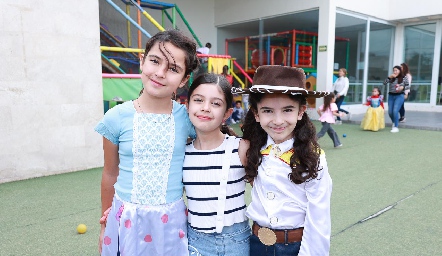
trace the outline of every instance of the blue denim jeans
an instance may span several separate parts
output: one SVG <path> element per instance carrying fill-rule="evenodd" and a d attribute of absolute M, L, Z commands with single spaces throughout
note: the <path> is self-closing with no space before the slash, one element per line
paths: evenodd
<path fill-rule="evenodd" d="M 398 127 L 399 119 L 399 112 L 401 107 L 404 102 L 404 94 L 389 94 L 388 97 L 388 113 L 391 120 L 395 127 Z"/>
<path fill-rule="evenodd" d="M 343 109 L 341 109 L 341 106 L 345 98 L 345 96 L 341 96 L 335 100 L 337 101 L 335 102 L 338 108 L 338 112 L 343 112 L 347 114 L 349 113 L 349 112 Z M 341 120 L 341 119 L 338 115 L 337 120 Z"/>
<path fill-rule="evenodd" d="M 406 117 L 405 116 L 405 111 L 404 102 L 401 107 L 399 112 L 400 116 L 400 118 Z M 405 103 L 405 98 L 404 101 Z"/>
<path fill-rule="evenodd" d="M 245 222 L 235 224 L 228 227 L 224 227 L 222 233 L 203 233 L 195 230 L 188 225 L 188 247 L 190 256 L 197 256 L 201 255 L 206 256 L 248 256 L 250 248 L 249 239 L 250 239 L 251 231 L 248 221 L 243 221 Z"/>
<path fill-rule="evenodd" d="M 301 243 L 301 241 L 287 244 L 282 243 L 278 243 L 270 246 L 265 245 L 261 242 L 257 236 L 252 234 L 250 238 L 250 255 L 257 256 L 293 256 L 298 255 L 300 249 Z"/>

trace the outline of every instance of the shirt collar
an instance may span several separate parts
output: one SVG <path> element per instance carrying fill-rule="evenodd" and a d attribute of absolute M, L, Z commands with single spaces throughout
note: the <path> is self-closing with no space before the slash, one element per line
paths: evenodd
<path fill-rule="evenodd" d="M 277 144 L 281 150 L 281 152 L 285 152 L 293 148 L 294 138 L 291 138 L 281 143 Z M 276 144 L 272 138 L 268 135 L 267 141 L 266 145 L 261 149 L 263 149 L 267 148 L 269 145 Z"/>

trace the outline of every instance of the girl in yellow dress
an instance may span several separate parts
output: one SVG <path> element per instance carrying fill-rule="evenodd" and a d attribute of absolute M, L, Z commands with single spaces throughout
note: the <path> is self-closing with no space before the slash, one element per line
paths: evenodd
<path fill-rule="evenodd" d="M 380 95 L 380 91 L 379 87 L 374 87 L 372 91 L 372 96 L 367 97 L 367 101 L 364 105 L 370 106 L 369 107 L 361 123 L 361 129 L 366 130 L 377 131 L 385 128 L 384 112 L 383 99 L 383 95 Z"/>

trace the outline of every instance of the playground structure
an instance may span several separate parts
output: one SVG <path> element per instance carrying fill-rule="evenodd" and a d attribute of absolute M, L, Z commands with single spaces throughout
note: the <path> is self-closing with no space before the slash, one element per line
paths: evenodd
<path fill-rule="evenodd" d="M 142 86 L 139 77 L 139 53 L 144 52 L 141 42 L 141 32 L 149 38 L 150 34 L 141 27 L 140 13 L 144 15 L 160 31 L 164 31 L 164 25 L 167 20 L 176 28 L 176 14 L 178 13 L 200 47 L 202 45 L 176 4 L 144 0 L 122 0 L 126 5 L 126 12 L 110 0 L 106 0 L 114 9 L 127 19 L 127 46 L 123 44 L 121 37 L 112 35 L 104 24 L 100 24 L 103 77 L 104 100 L 108 102 L 106 109 L 116 104 L 114 99 L 130 100 L 138 97 L 138 93 Z M 290 66 L 303 68 L 307 75 L 307 89 L 316 90 L 316 71 L 317 33 L 293 30 L 275 33 L 230 39 L 226 39 L 225 44 L 226 55 L 207 55 L 199 54 L 199 58 L 207 58 L 207 72 L 221 74 L 223 66 L 228 65 L 230 74 L 236 79 L 233 85 L 244 88 L 252 84 L 252 77 L 257 67 L 268 64 Z M 131 48 L 132 42 L 130 30 L 131 24 L 138 28 L 138 48 Z M 142 7 L 162 11 L 162 17 L 161 24 L 156 21 Z M 348 67 L 349 39 L 336 37 L 336 41 L 345 42 L 347 51 L 345 67 Z M 136 23 L 130 16 L 130 6 L 135 6 L 138 10 L 138 20 Z M 316 108 L 315 99 L 310 99 L 308 103 L 310 108 Z M 229 55 L 229 51 L 234 52 L 234 56 L 241 60 L 241 64 Z M 168 10 L 172 10 L 172 15 L 168 14 Z M 116 75 L 109 77 L 108 73 Z M 183 101 L 184 95 L 179 95 Z M 122 91 L 129 90 L 129 94 Z M 129 73 L 135 75 L 129 77 Z M 122 86 L 114 86 L 118 83 Z"/>
<path fill-rule="evenodd" d="M 309 90 L 316 90 L 316 74 L 317 70 L 316 59 L 318 37 L 318 33 L 295 30 L 291 30 L 281 32 L 265 34 L 256 36 L 252 36 L 229 39 L 225 40 L 225 53 L 234 52 L 234 55 L 241 59 L 245 73 L 253 75 L 256 69 L 261 65 L 279 65 L 303 68 L 306 73 L 306 88 Z M 346 42 L 346 47 L 345 68 L 348 68 L 349 56 L 349 38 L 335 37 L 336 42 Z M 316 99 L 308 99 L 309 108 L 316 108 Z M 245 80 L 245 86 L 247 86 L 247 80 Z"/>
<path fill-rule="evenodd" d="M 103 89 L 104 107 L 105 111 L 122 101 L 125 101 L 137 98 L 142 86 L 139 71 L 139 54 L 145 52 L 141 43 L 141 32 L 150 39 L 151 35 L 141 27 L 140 16 L 137 22 L 130 17 L 130 6 L 135 6 L 140 14 L 142 13 L 159 31 L 164 31 L 164 26 L 167 19 L 176 29 L 176 14 L 178 13 L 180 17 L 200 47 L 202 45 L 177 5 L 162 2 L 142 0 L 122 0 L 126 5 L 126 12 L 110 0 L 106 0 L 116 11 L 126 18 L 127 22 L 127 45 L 124 44 L 122 38 L 111 33 L 105 24 L 100 24 L 100 33 L 103 79 Z M 246 87 L 245 83 L 251 83 L 252 79 L 230 55 L 215 55 L 211 54 L 207 55 L 199 54 L 199 57 L 208 59 L 206 72 L 211 72 L 220 74 L 224 65 L 228 65 L 230 74 L 234 76 L 237 86 Z M 162 11 L 162 19 L 161 24 L 154 20 L 142 7 Z M 130 30 L 131 24 L 138 28 L 138 48 L 131 48 L 132 42 L 131 34 Z M 237 74 L 242 74 L 245 80 L 244 83 Z M 168 14 L 168 10 L 172 10 L 172 15 Z M 178 95 L 182 99 L 187 95 Z M 192 74 L 190 82 L 194 79 Z M 237 71 L 233 72 L 235 66 Z"/>
<path fill-rule="evenodd" d="M 141 74 L 106 73 L 102 73 L 104 108 L 105 112 L 110 108 L 116 105 L 120 101 L 125 101 L 137 98 L 142 87 L 141 78 Z M 221 74 L 224 65 L 228 65 L 230 74 L 234 77 L 236 82 L 240 87 L 244 88 L 245 84 L 234 71 L 234 67 L 238 69 L 237 73 L 241 74 L 246 77 L 247 82 L 253 82 L 251 78 L 231 56 L 227 55 L 217 55 L 211 54 L 207 55 L 199 54 L 199 58 L 207 58 L 208 60 L 207 70 L 203 70 L 205 72 Z M 114 48 L 110 49 L 101 47 L 104 49 L 109 51 L 128 52 L 143 52 L 143 49 L 136 49 Z M 184 102 L 187 96 L 186 92 L 183 94 L 177 94 L 177 97 L 181 98 L 180 102 Z M 191 83 L 195 74 L 192 74 L 189 82 Z M 237 96 L 234 100 L 241 100 Z M 117 100 L 114 98 L 120 98 Z"/>
<path fill-rule="evenodd" d="M 306 73 L 316 73 L 316 53 L 318 49 L 317 41 L 318 33 L 294 30 L 280 32 L 267 34 L 229 39 L 225 39 L 225 50 L 228 55 L 232 50 L 236 53 L 243 52 L 243 66 L 245 71 L 250 74 L 254 73 L 255 69 L 261 65 L 282 65 L 303 68 Z M 348 67 L 349 38 L 336 37 L 336 41 L 346 42 L 347 53 L 345 67 Z M 242 46 L 244 50 L 239 50 Z M 260 50 L 260 43 L 262 47 Z"/>
<path fill-rule="evenodd" d="M 112 34 L 105 24 L 100 24 L 100 38 L 103 73 L 132 74 L 137 74 L 139 71 L 139 55 L 134 53 L 139 51 L 143 46 L 141 40 L 141 33 L 150 39 L 151 35 L 141 27 L 141 14 L 160 31 L 165 31 L 164 26 L 167 25 L 177 29 L 177 13 L 200 47 L 203 45 L 195 34 L 179 8 L 176 4 L 172 4 L 163 2 L 143 0 L 121 0 L 126 6 L 125 12 L 111 0 L 105 1 L 127 20 L 127 45 L 124 44 L 121 37 Z M 161 24 L 154 19 L 143 7 L 161 11 L 162 16 Z M 135 26 L 138 30 L 137 48 L 132 48 L 132 51 L 128 51 L 133 45 L 133 39 L 131 35 L 131 25 Z M 131 6 L 134 6 L 138 12 L 138 19 L 136 21 L 130 17 Z M 171 15 L 169 12 L 171 9 Z"/>
<path fill-rule="evenodd" d="M 125 12 L 111 0 L 105 1 L 127 20 L 127 45 L 123 44 L 123 39 L 117 35 L 113 35 L 105 24 L 100 24 L 100 44 L 102 64 L 103 91 L 104 107 L 105 112 L 110 108 L 123 101 L 131 100 L 137 98 L 142 87 L 139 71 L 139 57 L 144 51 L 141 41 L 141 33 L 150 39 L 151 35 L 141 27 L 141 14 L 160 31 L 165 31 L 164 26 L 167 25 L 177 29 L 177 13 L 200 47 L 203 45 L 195 34 L 179 8 L 176 4 L 155 1 L 141 0 L 121 0 L 126 6 Z M 144 7 L 149 9 L 161 11 L 162 15 L 161 24 L 154 19 L 147 11 L 143 9 Z M 131 25 L 135 26 L 138 30 L 138 35 L 137 46 L 133 47 L 133 39 L 131 36 Z M 138 12 L 137 21 L 130 17 L 130 11 L 132 6 L 136 8 Z"/>

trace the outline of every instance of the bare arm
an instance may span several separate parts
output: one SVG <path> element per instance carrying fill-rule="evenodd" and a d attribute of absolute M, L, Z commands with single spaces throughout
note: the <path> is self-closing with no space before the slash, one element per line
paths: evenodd
<path fill-rule="evenodd" d="M 335 116 L 337 116 L 341 117 L 345 114 L 343 113 L 339 113 L 338 111 L 334 111 L 331 113 Z"/>
<path fill-rule="evenodd" d="M 104 166 L 102 175 L 101 188 L 102 213 L 111 206 L 114 193 L 114 188 L 113 186 L 116 182 L 118 176 L 119 170 L 119 166 L 118 168 L 119 163 L 118 146 L 114 144 L 105 138 L 103 138 L 104 162 Z"/>
<path fill-rule="evenodd" d="M 241 139 L 239 145 L 238 152 L 242 165 L 245 166 L 247 165 L 247 158 L 246 153 L 250 146 L 250 142 L 247 140 Z M 250 182 L 251 186 L 253 186 L 253 181 Z"/>
<path fill-rule="evenodd" d="M 119 172 L 119 161 L 118 146 L 114 144 L 107 139 L 103 137 L 104 162 L 104 166 L 102 174 L 101 191 L 102 215 L 108 215 L 104 212 L 110 207 L 111 207 L 114 194 L 115 191 L 113 185 L 116 183 Z M 101 225 L 101 230 L 99 240 L 99 252 L 101 253 L 102 240 L 103 238 L 104 232 L 106 225 L 105 221 Z"/>
<path fill-rule="evenodd" d="M 247 165 L 247 160 L 246 156 L 247 150 L 248 150 L 250 146 L 250 142 L 247 140 L 241 139 L 239 145 L 238 152 L 242 165 L 245 166 Z"/>

